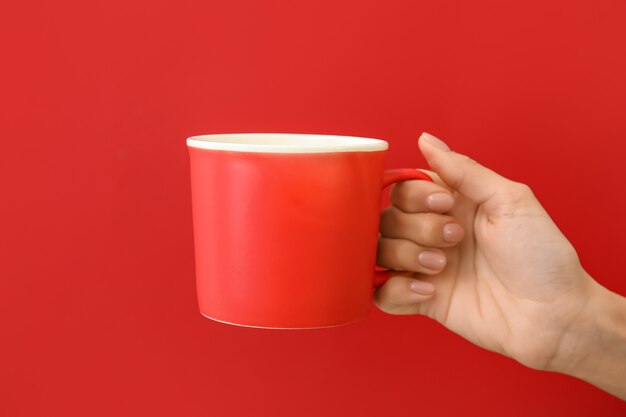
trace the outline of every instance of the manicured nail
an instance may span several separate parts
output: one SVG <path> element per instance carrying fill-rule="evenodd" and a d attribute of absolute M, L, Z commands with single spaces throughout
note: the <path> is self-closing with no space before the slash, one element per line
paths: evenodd
<path fill-rule="evenodd" d="M 446 151 L 450 151 L 450 149 L 446 143 L 434 136 L 428 133 L 424 132 L 421 136 L 429 143 L 438 148 Z"/>
<path fill-rule="evenodd" d="M 434 285 L 432 283 L 425 281 L 413 280 L 410 284 L 409 286 L 411 290 L 412 291 L 418 294 L 425 295 L 429 295 L 433 293 L 435 289 Z"/>
<path fill-rule="evenodd" d="M 448 194 L 444 193 L 434 193 L 427 196 L 426 200 L 426 204 L 429 209 L 436 211 L 448 211 L 453 207 L 454 201 L 452 196 Z"/>
<path fill-rule="evenodd" d="M 443 237 L 446 242 L 453 243 L 461 241 L 464 235 L 464 231 L 462 227 L 455 223 L 449 223 L 444 226 L 443 231 Z"/>
<path fill-rule="evenodd" d="M 432 251 L 422 251 L 418 256 L 418 260 L 421 265 L 427 268 L 434 270 L 441 270 L 445 266 L 446 260 L 445 256 L 440 253 Z"/>

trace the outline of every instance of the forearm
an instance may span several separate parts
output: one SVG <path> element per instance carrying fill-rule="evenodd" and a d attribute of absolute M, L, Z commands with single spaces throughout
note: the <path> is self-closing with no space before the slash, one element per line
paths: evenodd
<path fill-rule="evenodd" d="M 590 383 L 626 401 L 626 298 L 610 291 L 595 282 L 591 289 L 591 295 L 583 313 L 575 325 L 570 328 L 562 341 L 561 358 L 557 362 L 557 367 L 552 370 L 574 376 Z"/>

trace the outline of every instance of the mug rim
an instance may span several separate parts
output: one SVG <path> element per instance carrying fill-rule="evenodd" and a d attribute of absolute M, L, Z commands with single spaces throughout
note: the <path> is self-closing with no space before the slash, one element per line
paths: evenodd
<path fill-rule="evenodd" d="M 317 153 L 340 152 L 364 152 L 383 151 L 388 149 L 388 143 L 381 139 L 353 136 L 325 134 L 293 133 L 221 133 L 219 134 L 208 134 L 191 136 L 186 139 L 186 143 L 189 148 L 194 148 L 210 150 L 220 150 L 246 152 L 291 153 Z"/>

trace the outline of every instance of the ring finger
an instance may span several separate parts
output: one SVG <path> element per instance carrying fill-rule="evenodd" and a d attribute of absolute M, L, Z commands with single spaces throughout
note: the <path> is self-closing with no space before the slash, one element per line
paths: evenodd
<path fill-rule="evenodd" d="M 379 229 L 382 236 L 389 238 L 410 240 L 417 244 L 427 247 L 450 247 L 455 245 L 463 239 L 464 235 L 464 229 L 457 223 L 453 217 L 447 215 L 434 213 L 406 213 L 395 207 L 392 206 L 382 211 L 381 216 Z"/>
<path fill-rule="evenodd" d="M 377 264 L 385 268 L 400 271 L 409 271 L 427 274 L 435 274 L 441 272 L 445 266 L 446 262 L 446 258 L 443 252 L 437 249 L 423 247 L 411 241 L 403 239 L 395 239 L 383 237 L 379 238 L 378 247 Z"/>

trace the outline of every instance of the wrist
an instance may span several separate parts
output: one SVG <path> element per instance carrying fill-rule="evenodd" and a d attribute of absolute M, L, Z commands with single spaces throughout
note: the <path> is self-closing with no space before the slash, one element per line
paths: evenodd
<path fill-rule="evenodd" d="M 626 393 L 626 387 L 624 383 L 626 375 L 626 299 L 602 286 L 589 276 L 588 285 L 588 296 L 580 313 L 566 328 L 557 353 L 548 370 L 566 374 L 582 379 L 623 398 Z"/>

